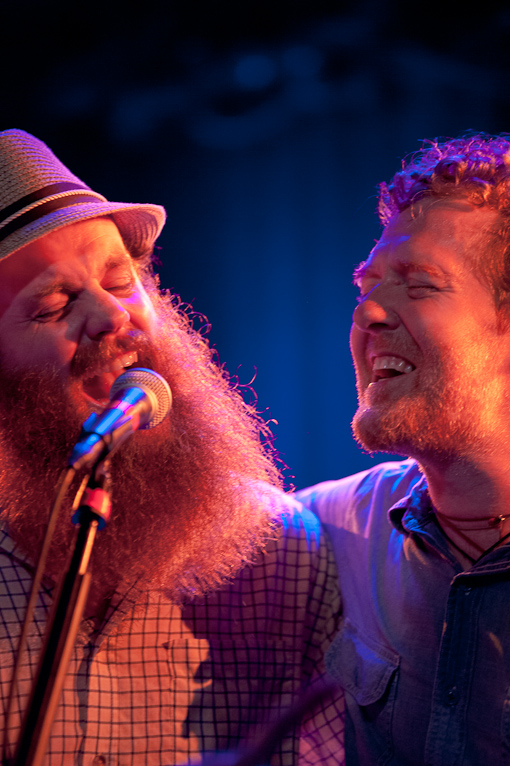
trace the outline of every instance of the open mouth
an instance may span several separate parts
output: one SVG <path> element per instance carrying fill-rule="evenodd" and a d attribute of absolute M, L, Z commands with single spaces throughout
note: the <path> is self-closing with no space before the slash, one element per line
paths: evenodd
<path fill-rule="evenodd" d="M 131 351 L 118 356 L 113 359 L 99 368 L 90 372 L 83 378 L 82 387 L 84 396 L 91 406 L 96 409 L 103 409 L 109 402 L 109 396 L 111 387 L 116 379 L 127 369 L 137 364 L 138 360 L 138 355 L 136 351 Z"/>
<path fill-rule="evenodd" d="M 376 383 L 382 380 L 397 377 L 411 373 L 416 367 L 406 360 L 396 356 L 387 355 L 385 356 L 378 356 L 373 359 L 372 364 L 372 374 L 371 383 Z"/>

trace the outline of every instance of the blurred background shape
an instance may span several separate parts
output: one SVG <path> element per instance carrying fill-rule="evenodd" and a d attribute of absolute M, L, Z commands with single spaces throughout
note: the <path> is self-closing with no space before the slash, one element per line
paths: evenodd
<path fill-rule="evenodd" d="M 365 455 L 352 440 L 349 424 L 357 402 L 347 337 L 356 293 L 350 282 L 354 266 L 366 256 L 381 232 L 375 213 L 377 182 L 391 178 L 402 156 L 419 148 L 420 139 L 455 135 L 469 128 L 495 133 L 510 129 L 510 9 L 488 1 L 474 14 L 447 0 L 439 10 L 393 0 L 341 2 L 326 0 L 173 0 L 131 3 L 91 0 L 85 4 L 32 0 L 0 0 L 3 77 L 0 128 L 21 127 L 44 139 L 73 171 L 110 199 L 162 203 L 170 219 L 160 240 L 161 282 L 211 321 L 210 339 L 230 373 L 256 390 L 259 410 L 274 423 L 275 444 L 287 466 L 287 484 L 298 487 L 361 470 L 386 457 Z"/>

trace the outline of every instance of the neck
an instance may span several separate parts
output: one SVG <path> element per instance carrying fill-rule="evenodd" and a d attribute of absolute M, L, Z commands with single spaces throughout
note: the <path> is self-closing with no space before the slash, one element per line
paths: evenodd
<path fill-rule="evenodd" d="M 439 464 L 429 461 L 420 461 L 426 477 L 431 498 L 437 514 L 437 519 L 444 532 L 453 544 L 452 550 L 464 566 L 469 560 L 471 564 L 510 531 L 510 468 L 508 459 L 499 461 L 492 459 L 476 460 L 472 458 L 459 457 L 453 460 Z M 465 554 L 460 554 L 458 548 Z"/>

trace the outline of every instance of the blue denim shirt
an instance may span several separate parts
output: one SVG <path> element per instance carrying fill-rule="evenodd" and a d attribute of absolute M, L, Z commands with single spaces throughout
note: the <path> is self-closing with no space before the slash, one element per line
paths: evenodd
<path fill-rule="evenodd" d="M 414 460 L 399 463 L 386 463 L 346 479 L 320 484 L 297 494 L 300 499 L 320 516 L 331 537 L 339 572 L 344 608 L 344 626 L 331 647 L 328 658 L 329 671 L 345 687 L 348 712 L 346 724 L 346 754 L 348 766 L 388 765 L 395 766 L 498 766 L 510 763 L 510 543 L 504 543 L 465 572 L 452 554 L 436 522 L 425 481 Z"/>

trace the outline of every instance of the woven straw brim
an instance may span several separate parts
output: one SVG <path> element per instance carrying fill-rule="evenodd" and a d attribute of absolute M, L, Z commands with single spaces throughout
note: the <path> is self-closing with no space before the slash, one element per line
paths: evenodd
<path fill-rule="evenodd" d="M 158 205 L 99 201 L 85 202 L 60 208 L 29 223 L 12 233 L 0 242 L 0 260 L 11 255 L 26 245 L 56 230 L 77 222 L 104 216 L 111 216 L 119 231 L 129 253 L 134 257 L 146 254 L 150 252 L 165 223 L 166 215 L 164 208 Z"/>

